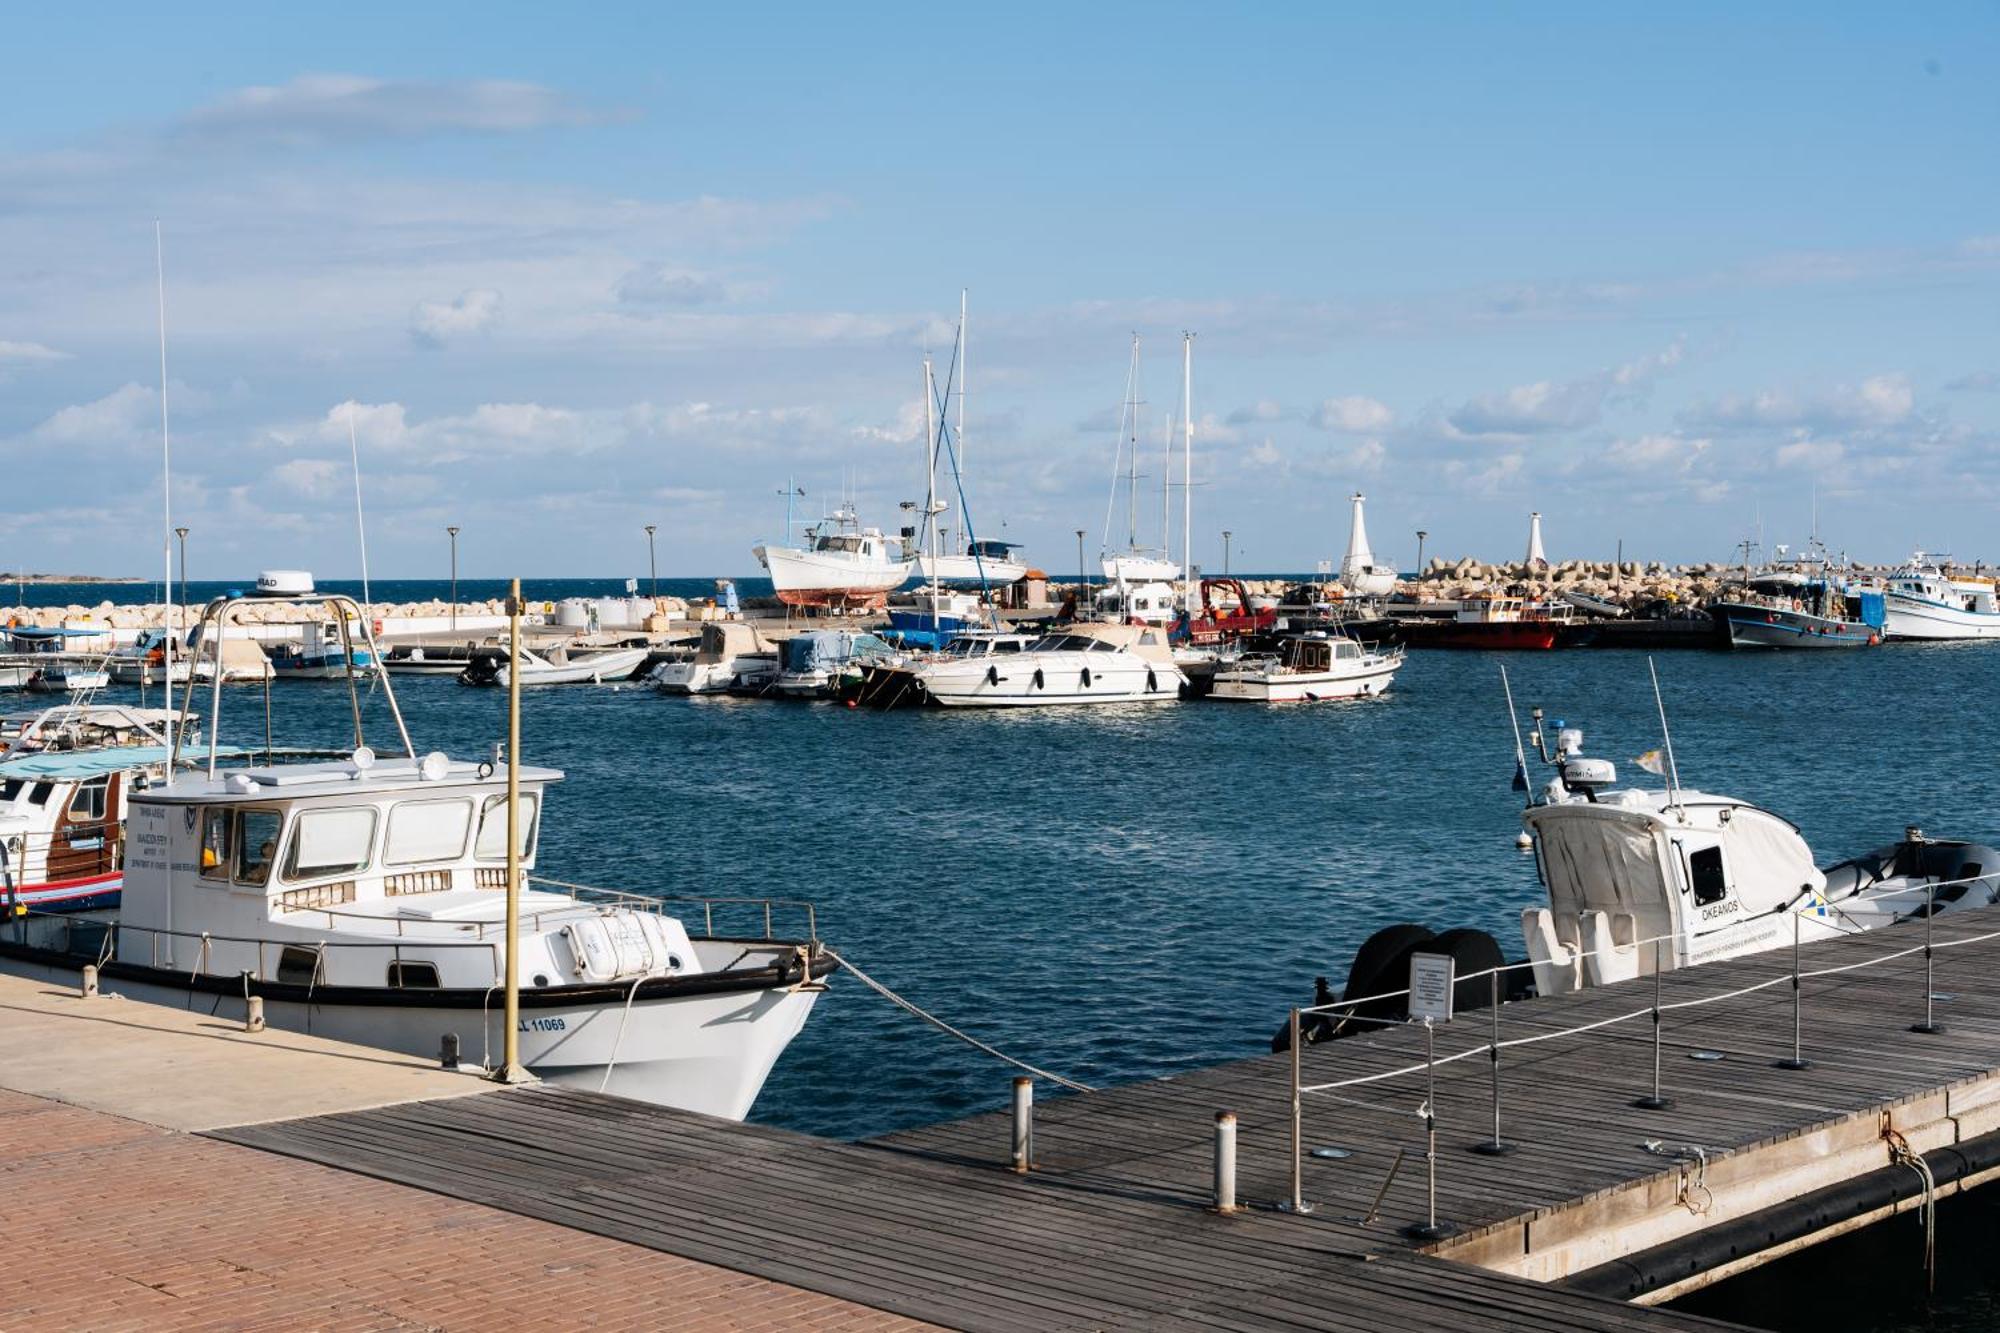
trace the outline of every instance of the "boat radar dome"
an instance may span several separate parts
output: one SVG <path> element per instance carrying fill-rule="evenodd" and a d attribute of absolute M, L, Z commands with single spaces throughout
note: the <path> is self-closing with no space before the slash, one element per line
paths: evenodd
<path fill-rule="evenodd" d="M 310 595 L 315 591 L 311 572 L 298 570 L 269 570 L 259 574 L 256 587 L 256 595 L 282 597 Z"/>

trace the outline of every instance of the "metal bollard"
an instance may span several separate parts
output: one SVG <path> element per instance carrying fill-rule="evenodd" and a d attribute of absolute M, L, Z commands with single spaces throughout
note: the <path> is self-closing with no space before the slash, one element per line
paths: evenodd
<path fill-rule="evenodd" d="M 439 1062 L 442 1069 L 455 1070 L 460 1067 L 460 1039 L 456 1032 L 449 1032 L 442 1035 L 440 1043 Z"/>
<path fill-rule="evenodd" d="M 92 998 L 99 994 L 99 977 L 98 968 L 94 965 L 85 965 L 81 970 L 80 993 L 81 998 Z"/>
<path fill-rule="evenodd" d="M 1661 1085 L 1661 1052 L 1662 1034 L 1660 942 L 1655 939 L 1653 947 L 1654 990 L 1651 1016 L 1653 1028 L 1653 1064 L 1652 1087 L 1650 1094 L 1636 1099 L 1632 1104 L 1638 1109 L 1663 1110 L 1672 1107 L 1672 1101 L 1663 1096 Z"/>
<path fill-rule="evenodd" d="M 1031 1077 L 1017 1076 L 1013 1079 L 1012 1152 L 1012 1170 L 1018 1174 L 1028 1174 L 1032 1165 L 1032 1125 L 1033 1083 Z"/>
<path fill-rule="evenodd" d="M 1514 1146 L 1502 1141 L 1500 1128 L 1499 1021 L 1501 999 L 1500 994 L 1499 970 L 1491 973 L 1489 1058 L 1491 1071 L 1492 1134 L 1490 1140 L 1473 1145 L 1470 1151 L 1489 1156 L 1504 1156 L 1514 1151 Z"/>
<path fill-rule="evenodd" d="M 1214 1207 L 1219 1214 L 1232 1214 L 1238 1210 L 1236 1180 L 1236 1140 L 1237 1122 L 1234 1112 L 1217 1112 L 1215 1118 Z"/>
<path fill-rule="evenodd" d="M 1926 930 L 1924 948 L 1924 985 L 1925 995 L 1924 1018 L 1922 1022 L 1910 1025 L 1909 1030 L 1915 1033 L 1929 1035 L 1942 1033 L 1945 1029 L 1934 1019 L 1934 968 L 1933 925 L 1935 917 L 1935 882 L 1927 885 Z"/>
<path fill-rule="evenodd" d="M 1792 987 L 1794 995 L 1794 1024 L 1792 1056 L 1773 1062 L 1775 1067 L 1788 1070 L 1803 1070 L 1811 1068 L 1811 1062 L 1802 1057 L 1801 1043 L 1802 1033 L 1802 997 L 1800 973 L 1800 914 L 1794 909 L 1794 940 L 1792 954 Z"/>
<path fill-rule="evenodd" d="M 262 1032 L 265 1028 L 264 1004 L 262 996 L 252 996 L 247 999 L 244 1031 L 252 1033 Z"/>
<path fill-rule="evenodd" d="M 1456 1234 L 1459 1228 L 1452 1224 L 1438 1221 L 1436 1198 L 1436 1130 L 1434 1024 L 1427 1017 L 1423 1024 L 1426 1036 L 1426 1098 L 1421 1112 L 1426 1126 L 1427 1220 L 1404 1228 L 1404 1234 L 1419 1240 L 1434 1241 Z"/>

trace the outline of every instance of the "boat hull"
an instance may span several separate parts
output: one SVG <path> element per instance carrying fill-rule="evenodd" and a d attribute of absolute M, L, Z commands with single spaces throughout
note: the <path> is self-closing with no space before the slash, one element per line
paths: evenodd
<path fill-rule="evenodd" d="M 1930 641 L 2000 639 L 2000 614 L 1965 610 L 1934 601 L 1891 591 L 1885 595 L 1886 618 L 1884 632 L 1889 638 Z"/>
<path fill-rule="evenodd" d="M 1178 699 L 1186 680 L 1178 668 L 1127 655 L 1057 653 L 1038 659 L 1024 654 L 1003 662 L 952 663 L 913 672 L 913 689 L 929 703 L 946 708 L 1017 707 L 1170 702 Z"/>
<path fill-rule="evenodd" d="M 912 562 L 868 563 L 789 548 L 756 547 L 754 552 L 769 574 L 776 597 L 787 606 L 848 609 L 879 609 L 885 605 L 888 593 L 904 584 L 910 573 Z"/>
<path fill-rule="evenodd" d="M 1557 644 L 1558 628 L 1554 622 L 1540 621 L 1469 623 L 1447 622 L 1436 630 L 1408 637 L 1412 645 L 1457 649 L 1525 651 L 1552 650 Z"/>
<path fill-rule="evenodd" d="M 1732 647 L 1826 649 L 1869 647 L 1880 642 L 1880 632 L 1866 623 L 1817 616 L 1808 612 L 1746 604 L 1721 603 L 1711 607 L 1711 615 L 1723 623 Z"/>
<path fill-rule="evenodd" d="M 776 1060 L 803 1027 L 817 998 L 817 988 L 768 986 L 621 1001 L 627 985 L 596 989 L 592 1004 L 566 1004 L 559 993 L 524 989 L 517 1033 L 519 1058 L 532 1074 L 549 1081 L 737 1120 L 747 1115 Z M 464 1062 L 491 1067 L 502 1059 L 504 1010 L 498 993 L 425 991 L 426 1003 L 402 1003 L 408 993 L 377 988 L 361 1003 L 345 998 L 351 987 L 323 987 L 307 1001 L 301 988 L 252 981 L 248 992 L 263 999 L 265 1020 L 272 1027 L 433 1059 L 446 1035 L 456 1035 Z M 112 961 L 99 968 L 103 992 L 181 1008 L 197 1003 L 220 1018 L 240 1020 L 245 1010 L 244 982 L 206 975 L 193 982 L 184 974 Z M 0 944 L 0 970 L 75 987 L 81 961 Z"/>
<path fill-rule="evenodd" d="M 1216 699 L 1265 703 L 1314 702 L 1369 697 L 1386 691 L 1400 667 L 1398 663 L 1361 672 L 1347 673 L 1321 672 L 1235 672 L 1225 669 L 1215 671 L 1210 696 Z"/>

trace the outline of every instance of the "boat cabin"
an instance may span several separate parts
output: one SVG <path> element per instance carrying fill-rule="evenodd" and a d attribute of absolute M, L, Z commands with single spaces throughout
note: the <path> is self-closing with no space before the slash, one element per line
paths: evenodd
<path fill-rule="evenodd" d="M 489 763 L 451 762 L 441 755 L 379 760 L 360 752 L 348 760 L 235 770 L 212 777 L 187 776 L 131 793 L 124 893 L 117 951 L 122 961 L 186 970 L 362 986 L 486 986 L 500 960 L 507 867 L 505 774 Z M 560 773 L 533 767 L 522 774 L 518 832 L 523 873 L 533 865 L 543 791 Z M 569 905 L 567 896 L 523 892 L 522 915 Z"/>
<path fill-rule="evenodd" d="M 1283 639 L 1278 655 L 1278 670 L 1291 673 L 1321 673 L 1333 670 L 1336 662 L 1359 661 L 1365 654 L 1359 642 L 1343 637 L 1301 636 Z"/>

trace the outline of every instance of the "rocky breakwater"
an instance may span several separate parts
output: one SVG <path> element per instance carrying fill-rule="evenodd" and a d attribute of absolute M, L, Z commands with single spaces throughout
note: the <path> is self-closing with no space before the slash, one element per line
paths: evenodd
<path fill-rule="evenodd" d="M 1571 592 L 1635 609 L 1661 604 L 1699 607 L 1715 597 L 1736 572 L 1736 567 L 1714 563 L 1667 565 L 1657 562 L 1597 562 L 1574 560 L 1532 567 L 1524 563 L 1486 564 L 1467 556 L 1456 561 L 1434 558 L 1418 579 L 1400 582 L 1397 592 L 1420 602 L 1463 600 L 1468 597 L 1501 594 L 1522 595 L 1539 600 L 1553 600 Z"/>

